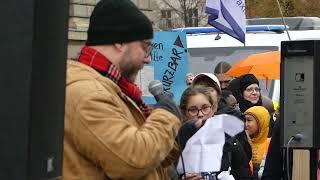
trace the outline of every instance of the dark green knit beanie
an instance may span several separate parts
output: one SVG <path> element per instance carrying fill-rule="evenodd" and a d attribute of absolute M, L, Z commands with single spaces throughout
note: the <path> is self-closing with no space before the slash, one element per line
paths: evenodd
<path fill-rule="evenodd" d="M 91 15 L 89 27 L 87 32 L 88 36 L 86 43 L 86 45 L 101 45 L 117 43 L 129 42 L 138 40 L 151 39 L 153 38 L 153 30 L 152 25 L 150 21 L 138 8 L 134 3 L 129 0 L 101 0 L 95 7 Z"/>

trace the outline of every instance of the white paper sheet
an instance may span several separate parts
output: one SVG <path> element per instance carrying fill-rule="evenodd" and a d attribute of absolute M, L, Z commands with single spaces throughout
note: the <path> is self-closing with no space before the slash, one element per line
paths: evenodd
<path fill-rule="evenodd" d="M 223 148 L 225 141 L 225 132 L 231 136 L 233 136 L 239 133 L 244 130 L 244 124 L 241 120 L 234 116 L 224 114 L 222 115 L 217 115 L 207 120 L 204 126 L 199 129 L 187 142 L 185 148 L 182 153 L 183 156 L 185 169 L 187 173 L 213 172 L 220 171 L 221 161 L 222 156 L 223 152 Z M 182 161 L 180 157 L 177 167 L 178 173 L 183 173 Z"/>
<path fill-rule="evenodd" d="M 218 115 L 217 118 L 221 118 L 223 122 L 223 124 L 224 132 L 228 134 L 228 135 L 232 137 L 236 135 L 244 130 L 244 122 L 238 118 L 234 116 L 225 114 L 221 114 L 223 115 Z"/>

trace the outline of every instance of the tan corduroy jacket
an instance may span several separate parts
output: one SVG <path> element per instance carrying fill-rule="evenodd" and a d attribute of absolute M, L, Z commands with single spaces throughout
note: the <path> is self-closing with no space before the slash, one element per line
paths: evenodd
<path fill-rule="evenodd" d="M 96 72 L 94 69 L 78 62 L 68 60 L 67 65 L 66 99 L 65 114 L 65 122 L 63 172 L 63 180 L 102 180 L 110 178 L 113 179 L 131 179 L 154 180 L 167 179 L 168 176 L 166 167 L 174 160 L 178 157 L 178 150 L 175 142 L 175 138 L 180 125 L 179 119 L 173 114 L 166 110 L 161 108 L 153 110 L 149 117 L 146 120 L 139 109 L 131 99 L 121 92 L 121 90 L 115 83 Z"/>

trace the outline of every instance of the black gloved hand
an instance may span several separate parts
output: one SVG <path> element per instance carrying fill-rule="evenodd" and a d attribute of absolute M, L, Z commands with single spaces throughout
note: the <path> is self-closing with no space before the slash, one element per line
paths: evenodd
<path fill-rule="evenodd" d="M 165 96 L 159 100 L 157 104 L 154 105 L 154 109 L 158 108 L 162 108 L 167 110 L 175 115 L 181 120 L 182 120 L 182 115 L 180 109 L 176 104 L 173 99 L 169 96 Z"/>

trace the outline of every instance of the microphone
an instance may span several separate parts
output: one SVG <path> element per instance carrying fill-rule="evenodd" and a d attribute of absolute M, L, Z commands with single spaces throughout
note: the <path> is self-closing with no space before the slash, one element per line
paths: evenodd
<path fill-rule="evenodd" d="M 154 96 L 157 102 L 161 99 L 166 98 L 170 98 L 170 100 L 173 96 L 173 94 L 169 92 L 165 92 L 163 86 L 163 84 L 158 80 L 154 80 L 149 83 L 148 88 L 149 92 Z"/>

